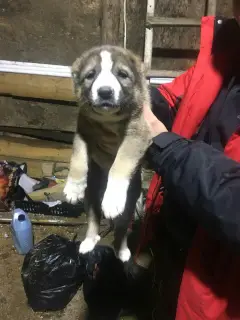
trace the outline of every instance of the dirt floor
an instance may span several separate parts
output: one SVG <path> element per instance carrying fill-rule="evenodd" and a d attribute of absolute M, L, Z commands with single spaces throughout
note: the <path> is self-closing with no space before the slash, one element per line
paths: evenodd
<path fill-rule="evenodd" d="M 79 291 L 66 308 L 62 312 L 46 313 L 34 313 L 27 304 L 26 298 L 20 276 L 23 259 L 24 257 L 18 254 L 14 249 L 10 231 L 9 225 L 0 225 L 0 245 L 1 249 L 0 254 L 0 277 L 1 281 L 0 300 L 0 318 L 6 320 L 17 320 L 21 319 L 28 320 L 56 320 L 54 319 L 63 320 L 81 320 L 85 319 L 86 308 L 81 289 Z M 37 242 L 49 235 L 49 234 L 56 233 L 71 239 L 77 232 L 79 235 L 79 239 L 82 240 L 85 232 L 85 227 L 68 227 L 34 226 L 34 230 L 35 242 Z M 111 242 L 111 235 L 101 241 L 105 244 Z"/>

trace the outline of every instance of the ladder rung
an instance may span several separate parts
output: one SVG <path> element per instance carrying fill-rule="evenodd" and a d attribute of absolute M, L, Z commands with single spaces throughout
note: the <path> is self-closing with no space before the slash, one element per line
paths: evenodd
<path fill-rule="evenodd" d="M 183 18 L 175 17 L 177 18 L 165 17 L 159 17 L 153 16 L 155 17 L 147 17 L 146 26 L 148 28 L 164 26 L 180 26 L 178 27 L 184 26 L 193 27 L 200 26 L 201 24 L 201 19 Z"/>
<path fill-rule="evenodd" d="M 174 78 L 184 73 L 184 70 L 177 70 L 179 71 L 171 70 L 149 70 L 147 73 L 147 78 L 155 78 L 159 77 Z"/>

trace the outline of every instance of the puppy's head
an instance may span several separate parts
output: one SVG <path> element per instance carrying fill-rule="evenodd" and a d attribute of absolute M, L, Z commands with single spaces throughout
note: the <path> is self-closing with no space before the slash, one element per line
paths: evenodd
<path fill-rule="evenodd" d="M 72 76 L 74 84 L 75 93 L 80 104 L 86 105 L 97 112 L 115 112 L 122 111 L 131 112 L 131 110 L 141 103 L 147 87 L 142 63 L 139 58 L 132 53 L 119 47 L 111 46 L 99 46 L 101 47 L 96 47 L 86 52 L 79 58 L 75 61 L 72 67 Z"/>

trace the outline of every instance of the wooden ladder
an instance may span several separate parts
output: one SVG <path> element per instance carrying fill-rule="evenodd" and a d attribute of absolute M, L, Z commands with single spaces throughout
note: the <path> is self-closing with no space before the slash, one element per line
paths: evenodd
<path fill-rule="evenodd" d="M 153 28 L 160 27 L 170 27 L 174 26 L 183 27 L 200 27 L 201 23 L 201 19 L 187 18 L 177 18 L 161 17 L 155 16 L 155 0 L 147 0 L 147 9 L 145 31 L 145 37 L 144 58 L 144 62 L 148 71 L 150 77 L 163 77 L 161 76 L 170 77 L 175 77 L 182 72 L 176 71 L 171 71 L 151 70 L 152 61 L 153 41 Z M 216 15 L 217 0 L 206 0 L 206 15 Z"/>

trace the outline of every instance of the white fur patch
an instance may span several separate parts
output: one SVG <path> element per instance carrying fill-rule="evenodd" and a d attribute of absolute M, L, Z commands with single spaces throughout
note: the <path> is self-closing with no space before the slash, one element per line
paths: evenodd
<path fill-rule="evenodd" d="M 94 248 L 96 244 L 100 241 L 100 236 L 98 235 L 96 235 L 95 238 L 90 238 L 90 237 L 85 239 L 80 245 L 79 249 L 79 253 L 84 254 L 88 252 L 91 252 Z"/>
<path fill-rule="evenodd" d="M 109 176 L 106 190 L 103 199 L 102 204 L 102 208 L 105 218 L 109 219 L 113 219 L 122 214 L 125 208 L 127 197 L 127 193 L 130 181 L 127 179 L 113 178 Z"/>
<path fill-rule="evenodd" d="M 101 87 L 106 86 L 111 87 L 114 93 L 114 98 L 117 103 L 118 100 L 120 95 L 121 87 L 121 86 L 114 74 L 112 72 L 113 63 L 111 55 L 111 53 L 107 51 L 103 51 L 100 53 L 101 59 L 101 71 L 98 76 L 94 82 L 92 86 L 92 97 L 94 101 L 98 101 L 98 91 Z"/>
<path fill-rule="evenodd" d="M 65 194 L 67 202 L 74 204 L 78 202 L 80 200 L 84 198 L 84 193 L 87 185 L 87 181 L 85 177 L 80 180 L 75 180 L 69 177 L 68 176 L 66 184 L 64 188 L 63 193 Z"/>
<path fill-rule="evenodd" d="M 125 249 L 121 249 L 118 254 L 119 259 L 123 262 L 125 262 L 129 261 L 130 257 L 131 257 L 131 253 L 129 249 L 127 248 L 123 248 Z"/>

